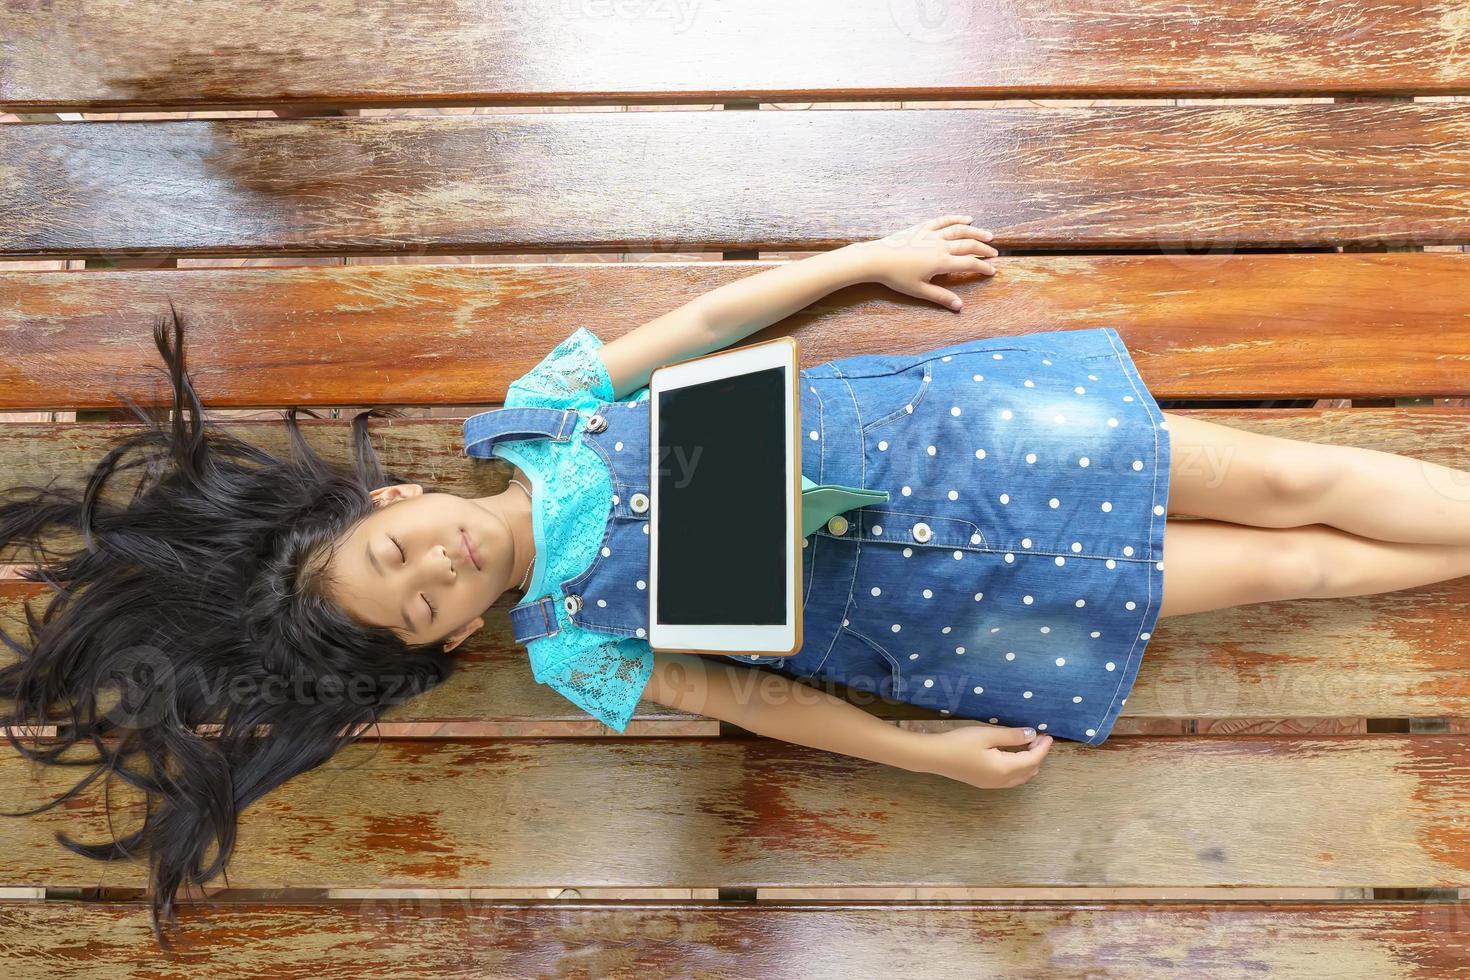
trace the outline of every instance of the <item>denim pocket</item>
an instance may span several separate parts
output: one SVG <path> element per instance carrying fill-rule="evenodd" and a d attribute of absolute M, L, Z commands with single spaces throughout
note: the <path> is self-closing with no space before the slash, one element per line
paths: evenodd
<path fill-rule="evenodd" d="M 849 644 L 848 649 L 838 651 L 838 656 L 844 658 L 844 683 L 853 688 L 889 698 L 897 698 L 903 687 L 900 663 L 884 646 L 865 634 L 844 625 L 839 631 L 838 647 Z"/>
<path fill-rule="evenodd" d="M 560 583 L 565 608 L 571 621 L 579 627 L 625 636 L 646 637 L 649 620 L 647 581 L 649 574 L 649 543 L 646 514 L 630 510 L 627 497 L 615 495 L 616 501 L 605 525 L 603 539 L 591 563 L 580 573 Z"/>
<path fill-rule="evenodd" d="M 1051 353 L 1042 340 L 1026 344 L 1026 337 L 969 341 L 912 355 L 858 355 L 830 362 L 830 366 L 846 381 L 857 408 L 862 430 L 865 434 L 910 416 L 917 410 L 932 384 L 933 363 L 961 355 L 1001 354 L 1018 350 L 1045 355 Z"/>
<path fill-rule="evenodd" d="M 854 389 L 854 397 L 857 401 L 862 430 L 865 434 L 911 415 L 921 402 L 931 385 L 927 365 L 920 364 L 890 375 L 876 376 L 864 379 Z"/>

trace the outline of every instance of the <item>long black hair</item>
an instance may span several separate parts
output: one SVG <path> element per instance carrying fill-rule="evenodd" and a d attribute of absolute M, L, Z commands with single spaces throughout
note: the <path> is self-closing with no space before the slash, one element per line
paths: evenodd
<path fill-rule="evenodd" d="M 41 807 L 2 815 L 27 816 L 63 803 L 101 776 L 120 778 L 146 793 L 143 824 L 121 839 L 87 845 L 58 832 L 55 839 L 75 853 L 110 861 L 148 852 L 151 920 L 156 943 L 171 950 L 164 925 L 177 926 L 174 893 L 184 883 L 203 885 L 225 868 L 234 847 L 239 812 L 284 781 L 320 765 L 379 721 L 379 711 L 437 685 L 451 673 L 453 658 L 438 644 L 410 645 L 389 628 L 359 624 L 332 603 L 328 565 L 339 541 L 373 510 L 370 490 L 404 480 L 384 471 L 369 440 L 368 418 L 402 413 L 375 407 L 351 419 L 351 465 L 332 464 L 313 451 L 299 430 L 296 407 L 283 414 L 292 450 L 284 459 L 236 438 L 208 419 L 184 365 L 184 326 L 171 305 L 152 330 L 172 386 L 172 413 L 148 410 L 121 396 L 143 429 L 118 440 L 78 486 L 18 486 L 0 492 L 0 560 L 28 563 L 21 577 L 50 586 L 51 595 L 39 617 L 27 601 L 25 643 L 0 629 L 0 639 L 21 658 L 0 668 L 0 721 L 10 744 L 33 761 L 78 766 L 72 747 L 86 741 L 96 747 L 95 768 L 66 793 Z M 27 748 L 9 728 L 57 725 L 57 739 Z M 104 500 L 109 483 L 129 470 L 139 477 L 125 503 Z M 73 547 L 60 550 L 52 537 L 68 534 Z M 195 726 L 219 726 L 218 735 L 196 733 Z M 143 768 L 125 764 L 141 755 Z"/>

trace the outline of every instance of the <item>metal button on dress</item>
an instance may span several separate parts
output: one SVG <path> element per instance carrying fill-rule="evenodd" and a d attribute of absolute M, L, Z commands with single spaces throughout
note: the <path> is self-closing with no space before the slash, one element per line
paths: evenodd
<path fill-rule="evenodd" d="M 915 540 L 921 542 L 928 542 L 932 536 L 931 528 L 925 522 L 919 522 L 914 525 L 912 529 L 912 533 Z"/>
<path fill-rule="evenodd" d="M 582 599 L 580 595 L 574 594 L 568 594 L 564 599 L 564 607 L 569 615 L 574 614 L 582 608 Z"/>
<path fill-rule="evenodd" d="M 844 534 L 849 526 L 848 520 L 840 515 L 835 515 L 829 519 L 827 525 L 828 529 L 832 534 L 840 536 Z"/>
<path fill-rule="evenodd" d="M 586 430 L 593 432 L 600 432 L 606 429 L 607 425 L 607 420 L 600 414 L 595 414 L 590 416 L 586 424 Z"/>
<path fill-rule="evenodd" d="M 649 499 L 647 495 L 641 492 L 637 492 L 630 499 L 630 507 L 634 512 L 641 513 L 647 510 L 649 506 Z"/>

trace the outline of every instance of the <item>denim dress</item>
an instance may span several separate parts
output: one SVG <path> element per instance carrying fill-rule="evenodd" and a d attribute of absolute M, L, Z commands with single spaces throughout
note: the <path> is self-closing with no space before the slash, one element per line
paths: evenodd
<path fill-rule="evenodd" d="M 800 370 L 802 473 L 814 483 L 887 492 L 888 498 L 835 515 L 802 541 L 803 645 L 791 656 L 725 656 L 796 679 L 833 682 L 950 716 L 1039 729 L 1058 737 L 1098 745 L 1106 740 L 1130 690 L 1161 607 L 1170 450 L 1167 425 L 1115 329 L 1104 327 L 977 339 L 910 355 L 861 354 Z M 489 456 L 506 439 L 583 440 L 607 468 L 613 490 L 600 545 L 585 566 L 530 595 L 510 610 L 516 641 L 527 645 L 569 626 L 599 637 L 644 646 L 648 623 L 649 416 L 647 399 L 592 401 L 578 408 L 506 407 L 475 415 L 465 422 L 466 453 Z"/>

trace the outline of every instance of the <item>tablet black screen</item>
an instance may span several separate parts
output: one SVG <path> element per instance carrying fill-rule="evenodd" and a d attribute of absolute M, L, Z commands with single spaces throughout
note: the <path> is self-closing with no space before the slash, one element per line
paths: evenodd
<path fill-rule="evenodd" d="M 791 493 L 791 478 L 785 470 L 785 450 L 791 429 L 785 416 L 784 393 L 789 383 L 786 368 L 777 367 L 668 390 L 659 393 L 656 422 L 658 519 L 658 562 L 657 619 L 668 624 L 780 625 L 786 622 L 787 546 L 794 536 L 786 527 L 785 507 Z"/>

